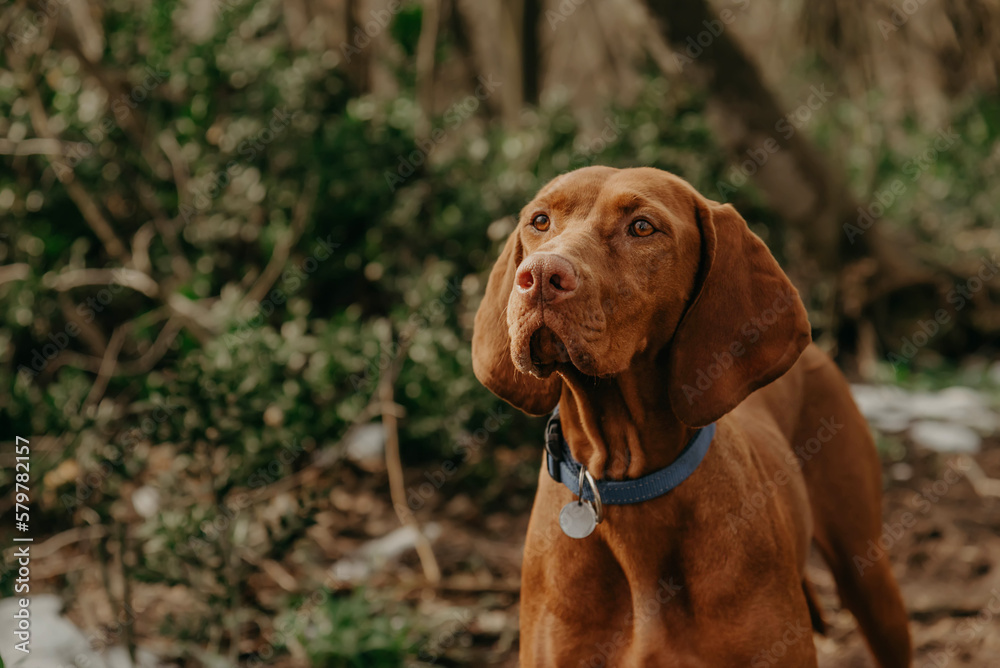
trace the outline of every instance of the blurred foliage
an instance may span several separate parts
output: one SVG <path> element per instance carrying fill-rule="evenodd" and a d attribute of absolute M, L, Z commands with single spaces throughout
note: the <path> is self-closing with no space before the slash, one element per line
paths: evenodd
<path fill-rule="evenodd" d="M 270 496 L 270 486 L 325 456 L 338 468 L 339 443 L 350 425 L 364 419 L 380 375 L 392 366 L 407 334 L 395 399 L 404 409 L 401 438 L 407 462 L 458 457 L 463 465 L 449 486 L 482 490 L 491 469 L 488 448 L 466 463 L 461 445 L 503 405 L 478 384 L 472 373 L 469 345 L 472 318 L 497 246 L 524 203 L 548 178 L 587 164 L 653 165 L 679 174 L 708 194 L 727 176 L 727 164 L 706 123 L 703 99 L 697 91 L 654 75 L 628 108 L 608 107 L 603 124 L 585 130 L 565 103 L 524 111 L 519 127 L 497 126 L 474 96 L 460 97 L 432 122 L 442 141 L 422 144 L 414 134 L 419 115 L 409 66 L 395 73 L 402 90 L 392 101 L 353 94 L 337 54 L 310 37 L 296 50 L 281 27 L 281 2 L 219 4 L 221 16 L 208 38 L 194 42 L 178 32 L 175 2 L 155 3 L 148 10 L 117 0 L 104 7 L 105 52 L 96 68 L 116 73 L 131 91 L 123 98 L 108 94 L 91 66 L 66 49 L 45 49 L 28 60 L 39 68 L 36 93 L 53 131 L 70 144 L 75 177 L 126 240 L 147 226 L 156 230 L 149 250 L 150 273 L 162 293 L 155 297 L 127 288 L 112 292 L 110 283 L 55 290 L 56 277 L 69 271 L 120 266 L 99 242 L 45 156 L 4 156 L 0 179 L 0 262 L 25 267 L 25 278 L 0 284 L 0 387 L 0 418 L 12 433 L 53 439 L 32 462 L 37 523 L 53 533 L 76 526 L 126 527 L 137 555 L 130 578 L 187 587 L 205 606 L 184 619 L 169 620 L 162 631 L 190 647 L 220 646 L 218 637 L 251 622 L 261 605 L 243 585 L 262 559 L 281 559 L 301 543 L 327 490 L 296 487 L 293 495 Z M 962 138 L 894 210 L 894 224 L 917 225 L 929 243 L 943 234 L 985 243 L 1000 194 L 989 186 L 1000 161 L 996 103 L 973 105 L 956 123 Z M 321 609 L 324 621 L 301 636 L 316 665 L 389 666 L 409 652 L 409 625 L 377 614 L 384 603 L 355 595 L 330 597 Z M 18 87 L 17 62 L 5 60 L 0 71 L 0 135 L 17 140 L 39 135 L 30 113 L 34 90 Z M 105 343 L 126 322 L 122 364 L 100 401 L 86 403 L 96 377 L 94 340 Z M 781 228 L 750 185 L 736 193 L 734 203 L 780 256 Z M 267 297 L 246 309 L 242 299 L 301 221 L 301 234 Z M 411 2 L 393 23 L 392 38 L 412 54 L 420 27 L 420 7 Z M 539 442 L 539 424 L 510 413 L 492 442 Z M 876 183 L 905 171 L 908 151 L 879 146 Z M 155 352 L 157 338 L 174 321 L 184 326 L 150 370 L 127 362 Z M 187 320 L 170 309 L 174 296 L 197 307 Z M 68 325 L 83 320 L 96 333 L 68 335 Z M 906 140 L 918 152 L 931 139 L 916 131 Z M 395 345 L 382 351 L 378 333 L 388 333 Z M 320 184 L 314 201 L 308 201 L 310 181 Z M 857 169 L 854 179 L 870 178 L 870 170 Z"/>
<path fill-rule="evenodd" d="M 3 284 L 1 383 L 14 389 L 0 407 L 15 433 L 58 436 L 57 453 L 37 457 L 34 471 L 40 523 L 53 532 L 89 522 L 128 526 L 138 554 L 131 578 L 191 588 L 210 613 L 169 621 L 164 631 L 194 646 L 207 646 L 222 630 L 247 622 L 253 596 L 240 587 L 260 559 L 280 558 L 304 536 L 321 495 L 319 490 L 297 490 L 293 503 L 275 513 L 264 490 L 336 446 L 350 424 L 359 419 L 407 333 L 406 356 L 397 380 L 397 400 L 406 410 L 401 437 L 407 461 L 465 456 L 459 446 L 502 405 L 474 380 L 468 343 L 472 316 L 497 242 L 513 226 L 511 217 L 539 186 L 562 171 L 587 164 L 652 164 L 684 174 L 701 187 L 712 182 L 724 165 L 704 121 L 699 97 L 655 77 L 630 109 L 608 109 L 605 126 L 588 138 L 566 106 L 527 112 L 522 127 L 504 130 L 483 121 L 482 106 L 472 95 L 458 100 L 433 122 L 444 138 L 422 151 L 413 133 L 419 111 L 409 88 L 392 101 L 353 96 L 332 52 L 293 51 L 277 25 L 280 3 L 237 4 L 226 11 L 213 36 L 199 44 L 177 37 L 170 4 L 145 14 L 120 1 L 108 7 L 104 19 L 109 44 L 104 64 L 136 63 L 122 72 L 132 87 L 125 113 L 70 52 L 43 52 L 38 95 L 60 137 L 84 147 L 74 173 L 126 240 L 158 215 L 171 218 L 149 248 L 151 274 L 163 288 L 197 303 L 207 321 L 183 328 L 152 371 L 114 375 L 101 402 L 86 404 L 95 376 L 75 362 L 92 353 L 84 337 L 65 334 L 72 319 L 91 320 L 103 339 L 131 320 L 122 361 L 150 352 L 170 312 L 162 300 L 121 288 L 106 305 L 99 300 L 105 284 L 53 291 L 54 277 L 68 270 L 114 266 L 44 157 L 10 158 L 0 177 L 2 261 L 27 265 L 27 278 Z M 332 599 L 327 609 L 332 627 L 310 647 L 320 665 L 390 665 L 384 661 L 349 663 L 349 653 L 401 653 L 405 648 L 389 628 L 344 633 L 346 619 L 368 616 L 363 599 Z M 312 176 L 322 185 L 283 273 L 261 304 L 241 311 L 239 302 L 292 227 Z M 0 125 L 7 136 L 33 134 L 27 96 L 4 84 Z M 535 422 L 502 419 L 497 439 L 538 440 Z M 190 179 L 179 188 L 171 164 L 154 146 L 173 138 Z M 411 6 L 397 22 L 394 37 L 412 45 L 420 11 Z M 450 484 L 475 486 L 491 472 L 470 462 Z M 125 130 L 131 118 L 147 126 L 141 146 Z M 381 351 L 377 331 L 391 327 L 394 349 Z M 107 133 L 93 131 L 108 117 L 115 121 Z M 166 241 L 172 228 L 178 235 L 176 250 Z M 234 546 L 251 559 L 233 559 Z"/>
<path fill-rule="evenodd" d="M 346 597 L 329 597 L 317 615 L 318 619 L 304 629 L 301 637 L 303 645 L 309 648 L 309 654 L 315 665 L 337 668 L 390 668 L 401 665 L 404 659 L 416 651 L 409 627 L 411 619 L 395 610 L 384 601 L 371 601 L 359 590 Z"/>
<path fill-rule="evenodd" d="M 879 144 L 864 163 L 874 165 L 873 183 L 859 184 L 859 193 L 870 193 L 862 199 L 869 205 L 896 180 L 903 182 L 903 194 L 894 198 L 887 208 L 885 222 L 914 236 L 916 251 L 944 266 L 952 266 L 965 255 L 977 261 L 980 251 L 1000 248 L 1000 230 L 996 226 L 1000 200 L 992 185 L 1000 175 L 1000 101 L 990 95 L 964 100 L 958 103 L 949 122 L 936 129 L 921 128 L 912 120 L 896 128 L 897 135 L 882 134 Z"/>

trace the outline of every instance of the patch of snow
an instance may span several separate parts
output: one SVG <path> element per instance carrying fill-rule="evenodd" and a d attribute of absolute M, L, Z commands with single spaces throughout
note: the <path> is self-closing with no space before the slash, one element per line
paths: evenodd
<path fill-rule="evenodd" d="M 909 391 L 893 386 L 858 385 L 851 386 L 852 394 L 862 413 L 873 427 L 882 433 L 897 434 L 909 431 L 914 440 L 924 447 L 950 452 L 974 452 L 978 450 L 982 437 L 1000 432 L 1000 416 L 992 409 L 988 396 L 969 387 L 956 386 L 937 391 Z"/>
<path fill-rule="evenodd" d="M 360 426 L 352 432 L 345 445 L 345 455 L 354 462 L 363 462 L 367 460 L 380 460 L 384 457 L 385 434 L 383 426 L 379 423 L 371 423 Z"/>
<path fill-rule="evenodd" d="M 419 533 L 414 526 L 403 526 L 383 536 L 366 543 L 353 554 L 338 561 L 331 567 L 331 575 L 336 579 L 347 582 L 355 582 L 365 579 L 375 571 L 396 560 L 409 551 L 415 549 Z M 432 542 L 441 535 L 441 527 L 435 523 L 430 523 L 423 527 L 423 534 Z"/>
<path fill-rule="evenodd" d="M 921 446 L 940 452 L 955 452 L 974 453 L 978 451 L 981 443 L 981 437 L 974 431 L 964 425 L 926 420 L 920 420 L 912 424 L 910 434 L 914 441 Z"/>
<path fill-rule="evenodd" d="M 21 641 L 14 634 L 20 621 L 13 616 L 22 609 L 17 596 L 0 600 L 0 634 L 5 640 L 0 645 L 0 657 L 7 668 L 155 668 L 159 663 L 156 655 L 142 649 L 137 649 L 137 662 L 133 665 L 126 648 L 119 646 L 112 647 L 103 656 L 92 649 L 90 639 L 70 620 L 62 615 L 63 601 L 59 596 L 52 594 L 37 594 L 30 597 L 29 615 L 31 636 L 27 654 L 15 648 L 15 644 Z"/>

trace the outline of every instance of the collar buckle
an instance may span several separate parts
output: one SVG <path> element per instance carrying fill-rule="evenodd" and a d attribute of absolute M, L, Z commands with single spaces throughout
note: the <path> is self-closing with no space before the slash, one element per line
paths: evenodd
<path fill-rule="evenodd" d="M 595 524 L 601 524 L 604 515 L 602 498 L 597 483 L 587 468 L 581 465 L 578 481 L 579 494 L 578 495 L 578 502 L 583 503 L 592 503 L 595 517 Z M 584 497 L 585 491 L 585 483 L 589 484 L 590 489 L 593 497 L 592 501 L 585 501 Z"/>
<path fill-rule="evenodd" d="M 545 447 L 547 455 L 546 459 L 549 475 L 557 482 L 561 482 L 561 474 L 560 465 L 564 459 L 563 452 L 563 437 L 559 415 L 558 405 L 549 418 L 545 430 Z"/>

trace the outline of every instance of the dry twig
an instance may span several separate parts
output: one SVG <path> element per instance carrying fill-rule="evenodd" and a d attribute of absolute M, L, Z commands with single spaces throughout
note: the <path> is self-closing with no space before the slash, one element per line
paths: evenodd
<path fill-rule="evenodd" d="M 261 301 L 268 293 L 283 271 L 291 251 L 303 232 L 310 215 L 318 193 L 319 180 L 316 175 L 312 175 L 307 182 L 293 214 L 293 219 L 288 233 L 283 241 L 277 245 L 266 267 L 242 300 L 241 307 Z"/>
<path fill-rule="evenodd" d="M 50 287 L 60 292 L 83 286 L 103 286 L 115 284 L 130 288 L 152 298 L 159 296 L 159 286 L 149 275 L 135 269 L 122 268 L 114 269 L 92 269 L 77 269 L 65 271 L 51 278 L 46 280 Z"/>
<path fill-rule="evenodd" d="M 0 267 L 0 285 L 13 281 L 26 280 L 30 275 L 30 266 L 25 263 L 16 263 Z"/>
<path fill-rule="evenodd" d="M 155 225 L 151 222 L 147 222 L 140 227 L 133 236 L 132 245 L 132 251 L 133 265 L 136 270 L 145 274 L 152 275 L 152 265 L 149 254 L 149 250 L 152 240 L 156 233 Z"/>
<path fill-rule="evenodd" d="M 439 19 L 439 0 L 424 0 L 422 26 L 418 41 L 416 53 L 416 85 L 418 98 L 422 112 L 416 131 L 418 139 L 426 139 L 430 133 L 430 122 L 433 112 L 434 69 Z"/>
<path fill-rule="evenodd" d="M 968 479 L 977 495 L 981 497 L 1000 497 L 1000 479 L 992 478 L 986 474 L 976 461 L 967 455 L 960 455 L 958 459 L 965 471 L 966 478 Z"/>
<path fill-rule="evenodd" d="M 118 356 L 124 343 L 127 326 L 122 326 L 115 329 L 103 358 L 93 385 L 84 402 L 83 406 L 89 406 L 98 403 L 103 397 L 116 366 Z"/>
<path fill-rule="evenodd" d="M 409 511 L 406 497 L 404 476 L 400 457 L 397 418 L 395 412 L 385 408 L 393 405 L 393 386 L 404 355 L 405 341 L 400 347 L 394 363 L 384 372 L 379 380 L 378 393 L 382 407 L 382 421 L 385 432 L 385 455 L 390 485 L 390 492 L 394 507 L 402 524 L 413 528 L 417 535 L 416 548 L 425 576 L 430 584 L 437 585 L 441 579 L 441 573 L 429 541 L 424 534 L 413 513 Z M 380 339 L 384 351 L 391 347 L 391 327 L 388 323 Z"/>
<path fill-rule="evenodd" d="M 125 265 L 130 265 L 131 259 L 125 246 L 88 192 L 75 179 L 73 169 L 63 157 L 48 155 L 48 160 L 53 166 L 58 177 L 66 189 L 67 193 L 77 206 L 84 219 L 101 241 L 109 255 L 115 257 Z M 31 120 L 37 134 L 46 139 L 58 141 L 58 137 L 51 131 L 43 102 L 33 81 L 28 81 L 26 94 L 29 104 Z"/>

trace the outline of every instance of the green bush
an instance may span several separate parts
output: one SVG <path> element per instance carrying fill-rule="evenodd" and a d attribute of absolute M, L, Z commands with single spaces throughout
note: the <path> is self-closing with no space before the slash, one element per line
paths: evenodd
<path fill-rule="evenodd" d="M 500 239 L 514 226 L 512 217 L 541 185 L 563 171 L 590 164 L 656 166 L 679 174 L 708 194 L 726 177 L 726 158 L 706 124 L 704 100 L 696 91 L 651 74 L 640 96 L 625 108 L 610 107 L 596 128 L 583 129 L 566 105 L 526 111 L 518 128 L 489 123 L 473 98 L 459 98 L 431 123 L 441 142 L 418 141 L 412 67 L 396 70 L 401 93 L 389 101 L 354 94 L 347 78 L 318 41 L 295 51 L 280 26 L 281 2 L 225 3 L 213 34 L 195 44 L 175 30 L 176 2 L 154 3 L 153 9 L 120 0 L 104 8 L 105 51 L 100 66 L 116 71 L 132 90 L 126 97 L 108 97 L 75 54 L 56 48 L 38 56 L 38 97 L 54 128 L 74 147 L 75 179 L 132 249 L 132 240 L 155 230 L 147 257 L 158 294 L 123 288 L 106 304 L 98 299 L 113 283 L 56 290 L 57 277 L 75 270 L 120 267 L 95 234 L 45 156 L 4 156 L 0 183 L 0 262 L 24 267 L 24 276 L 0 285 L 0 384 L 13 390 L 0 396 L 0 417 L 12 433 L 53 437 L 56 442 L 33 468 L 38 524 L 53 532 L 96 521 L 114 537 L 124 525 L 138 555 L 128 577 L 190 587 L 213 614 L 174 622 L 164 631 L 200 648 L 248 620 L 259 604 L 242 585 L 255 567 L 232 556 L 236 546 L 259 559 L 281 559 L 303 537 L 322 498 L 312 490 L 296 490 L 295 508 L 276 521 L 262 520 L 254 496 L 339 444 L 348 427 L 362 417 L 384 372 L 401 362 L 394 398 L 405 410 L 400 434 L 407 463 L 454 458 L 463 466 L 450 485 L 483 493 L 492 442 L 540 443 L 539 423 L 516 415 L 474 380 L 469 345 L 472 318 Z M 393 666 L 411 650 L 409 629 L 359 594 L 327 601 L 317 626 L 302 636 L 317 665 Z M 905 224 L 916 219 L 931 240 L 967 199 L 974 205 L 954 225 L 980 230 L 996 207 L 986 173 L 973 173 L 986 148 L 964 144 L 934 166 L 933 183 L 898 211 Z M 111 377 L 101 400 L 87 403 L 97 372 L 87 334 L 66 334 L 75 319 L 89 320 L 105 340 L 125 322 L 122 373 Z M 31 91 L 18 90 L 8 72 L 0 83 L 0 129 L 7 135 L 32 136 Z M 734 203 L 781 255 L 781 228 L 749 185 L 736 193 Z M 983 103 L 960 120 L 970 136 L 992 145 L 998 135 L 994 106 Z M 270 261 L 294 237 L 287 260 L 263 299 L 242 303 Z M 406 53 L 413 53 L 421 10 L 411 2 L 391 32 Z M 461 446 L 500 409 L 496 438 L 469 463 Z M 179 331 L 148 369 L 140 363 L 170 326 Z M 878 173 L 886 178 L 902 169 L 899 158 L 887 154 Z"/>

